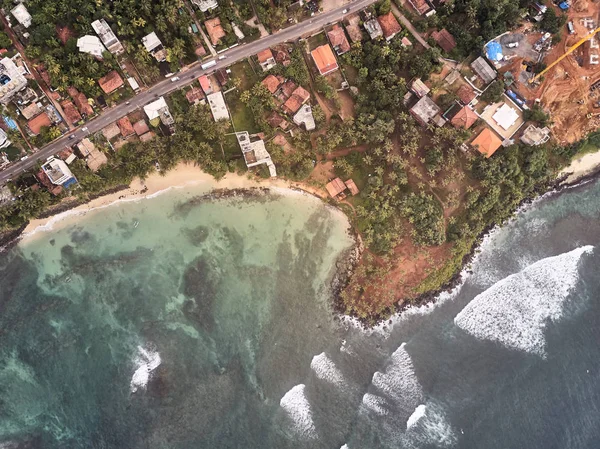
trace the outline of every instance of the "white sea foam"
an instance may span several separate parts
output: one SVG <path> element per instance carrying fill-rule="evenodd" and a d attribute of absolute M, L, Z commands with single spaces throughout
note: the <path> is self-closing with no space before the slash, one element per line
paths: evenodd
<path fill-rule="evenodd" d="M 412 448 L 433 447 L 441 448 L 454 446 L 457 442 L 457 438 L 454 430 L 446 420 L 444 412 L 438 405 L 429 403 L 426 405 L 421 405 L 416 409 L 423 408 L 419 411 L 420 415 L 417 420 L 413 420 L 412 425 L 407 426 L 407 430 L 402 439 L 402 443 L 400 447 Z"/>
<path fill-rule="evenodd" d="M 582 255 L 593 251 L 593 246 L 584 246 L 567 253 L 540 260 L 521 271 L 498 282 L 484 292 L 478 295 L 455 317 L 454 322 L 457 326 L 478 339 L 484 339 L 500 343 L 507 347 L 545 357 L 545 344 L 544 329 L 548 322 L 557 321 L 562 317 L 566 300 L 578 280 L 578 263 Z"/>
<path fill-rule="evenodd" d="M 280 399 L 280 406 L 282 407 L 293 423 L 295 432 L 305 437 L 310 438 L 316 437 L 316 431 L 313 420 L 310 404 L 305 394 L 305 384 L 298 384 L 291 389 Z"/>
<path fill-rule="evenodd" d="M 311 362 L 311 368 L 314 372 L 317 378 L 334 384 L 338 386 L 343 386 L 345 383 L 344 378 L 342 373 L 332 360 L 324 353 L 314 356 Z"/>
<path fill-rule="evenodd" d="M 370 393 L 364 393 L 362 400 L 362 406 L 366 408 L 367 410 L 376 414 L 380 416 L 384 416 L 388 414 L 387 404 L 383 398 L 377 395 Z"/>
<path fill-rule="evenodd" d="M 349 446 L 346 444 L 345 444 L 339 449 L 349 449 Z"/>
<path fill-rule="evenodd" d="M 413 413 L 409 418 L 407 421 L 407 430 L 409 429 L 418 423 L 422 418 L 426 417 L 426 406 L 423 404 L 418 405 Z"/>
<path fill-rule="evenodd" d="M 157 368 L 161 363 L 161 359 L 159 353 L 154 351 L 148 350 L 138 345 L 138 354 L 135 360 L 135 364 L 137 368 L 132 377 L 130 384 L 130 388 L 131 392 L 136 392 L 139 388 L 145 389 L 149 380 L 151 372 Z"/>

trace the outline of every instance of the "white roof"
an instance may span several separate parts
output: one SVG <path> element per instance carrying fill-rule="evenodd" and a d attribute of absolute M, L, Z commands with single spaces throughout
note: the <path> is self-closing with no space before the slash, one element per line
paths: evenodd
<path fill-rule="evenodd" d="M 133 90 L 137 90 L 139 89 L 139 85 L 137 81 L 132 77 L 128 77 L 127 80 L 130 86 Z"/>
<path fill-rule="evenodd" d="M 99 58 L 102 58 L 102 53 L 106 50 L 97 36 L 85 35 L 77 40 L 77 46 L 80 52 L 87 53 Z"/>
<path fill-rule="evenodd" d="M 155 101 L 144 106 L 144 110 L 150 121 L 160 116 L 159 111 L 164 108 L 169 108 L 164 98 L 162 96 Z"/>
<path fill-rule="evenodd" d="M 505 102 L 494 114 L 492 117 L 503 129 L 508 130 L 518 120 L 519 116 L 517 112 L 507 104 Z"/>
<path fill-rule="evenodd" d="M 21 3 L 20 3 L 12 9 L 11 12 L 18 22 L 26 28 L 30 26 L 32 22 L 32 18 L 25 6 Z"/>
<path fill-rule="evenodd" d="M 209 104 L 215 121 L 217 121 L 225 119 L 229 119 L 229 114 L 222 93 L 219 91 L 206 96 Z"/>
<path fill-rule="evenodd" d="M 308 104 L 304 104 L 300 109 L 294 116 L 293 119 L 294 123 L 298 125 L 304 124 L 307 131 L 314 130 L 316 126 L 312 112 L 312 107 Z"/>
<path fill-rule="evenodd" d="M 162 45 L 162 44 L 155 32 L 153 32 L 142 38 L 142 42 L 144 46 L 148 52 L 151 52 L 158 47 Z"/>

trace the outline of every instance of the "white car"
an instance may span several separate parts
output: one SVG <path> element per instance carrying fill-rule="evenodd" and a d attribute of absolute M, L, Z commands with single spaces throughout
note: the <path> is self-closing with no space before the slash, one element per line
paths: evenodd
<path fill-rule="evenodd" d="M 180 77 L 176 76 L 172 78 L 171 77 L 171 82 L 175 82 L 180 80 Z"/>
<path fill-rule="evenodd" d="M 83 132 L 87 132 L 88 131 L 88 127 L 84 127 L 81 129 Z"/>

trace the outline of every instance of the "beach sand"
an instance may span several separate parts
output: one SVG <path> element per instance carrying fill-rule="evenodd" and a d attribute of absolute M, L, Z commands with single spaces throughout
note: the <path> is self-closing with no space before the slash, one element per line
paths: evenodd
<path fill-rule="evenodd" d="M 144 180 L 137 178 L 133 180 L 128 189 L 100 197 L 72 209 L 47 218 L 31 220 L 21 236 L 22 239 L 27 239 L 40 234 L 44 231 L 51 231 L 59 223 L 63 226 L 70 224 L 80 216 L 92 211 L 106 207 L 119 202 L 137 201 L 154 196 L 169 189 L 204 184 L 210 189 L 227 189 L 261 187 L 270 187 L 294 189 L 299 189 L 322 198 L 327 195 L 324 191 L 306 184 L 280 179 L 257 179 L 232 173 L 228 173 L 225 177 L 218 181 L 208 174 L 204 172 L 197 166 L 190 164 L 182 163 L 164 175 L 153 173 Z"/>
<path fill-rule="evenodd" d="M 581 158 L 573 160 L 569 166 L 564 168 L 559 174 L 559 178 L 568 175 L 568 176 L 563 182 L 563 184 L 571 184 L 586 176 L 591 174 L 600 168 L 600 152 L 585 154 Z"/>

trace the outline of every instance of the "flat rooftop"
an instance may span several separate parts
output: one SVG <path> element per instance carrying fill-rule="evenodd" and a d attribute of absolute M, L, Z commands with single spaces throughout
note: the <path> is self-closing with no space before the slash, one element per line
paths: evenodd
<path fill-rule="evenodd" d="M 495 132 L 505 139 L 511 138 L 520 128 L 524 122 L 523 113 L 519 108 L 506 97 L 504 97 L 504 101 L 492 104 L 486 107 L 480 116 Z M 500 124 L 494 117 L 498 118 L 507 116 L 508 115 L 501 112 L 507 111 L 509 106 L 516 113 L 510 113 L 510 119 L 505 122 L 501 119 Z M 495 115 L 499 112 L 500 110 L 500 115 Z"/>

